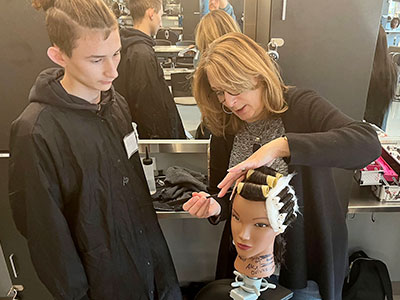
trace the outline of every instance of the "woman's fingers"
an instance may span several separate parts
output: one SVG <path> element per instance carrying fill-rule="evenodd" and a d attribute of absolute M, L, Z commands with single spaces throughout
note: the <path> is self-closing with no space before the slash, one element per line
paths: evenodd
<path fill-rule="evenodd" d="M 210 203 L 211 198 L 206 198 L 207 194 L 203 192 L 199 193 L 193 193 L 193 197 L 183 204 L 183 209 L 188 212 L 192 215 L 197 217 L 200 218 L 205 218 L 209 217 Z"/>
<path fill-rule="evenodd" d="M 193 197 L 183 204 L 182 208 L 186 211 L 189 211 L 198 200 L 200 198 L 197 196 L 195 196 Z"/>
<path fill-rule="evenodd" d="M 218 188 L 220 188 L 220 192 L 218 193 L 218 197 L 220 198 L 224 196 L 228 190 L 233 184 L 238 177 L 242 174 L 238 173 L 228 173 L 222 181 L 218 184 Z"/>
<path fill-rule="evenodd" d="M 200 218 L 205 218 L 209 217 L 209 211 L 210 203 L 210 199 L 206 198 L 203 204 L 200 206 L 198 211 L 197 212 L 196 216 Z"/>

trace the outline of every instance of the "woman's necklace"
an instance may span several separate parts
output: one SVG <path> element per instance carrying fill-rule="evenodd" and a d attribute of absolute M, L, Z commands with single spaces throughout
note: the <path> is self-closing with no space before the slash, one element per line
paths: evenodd
<path fill-rule="evenodd" d="M 261 138 L 263 133 L 264 133 L 267 126 L 268 121 L 264 119 L 257 122 L 251 124 L 245 123 L 245 127 L 247 131 L 253 140 L 253 153 L 259 149 L 262 145 L 261 144 Z"/>

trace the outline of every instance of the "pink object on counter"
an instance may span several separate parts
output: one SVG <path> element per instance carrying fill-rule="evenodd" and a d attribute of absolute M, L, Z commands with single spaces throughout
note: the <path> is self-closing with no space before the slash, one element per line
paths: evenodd
<path fill-rule="evenodd" d="M 384 176 L 385 180 L 389 182 L 393 182 L 393 176 L 397 181 L 398 179 L 398 175 L 387 163 L 382 157 L 379 157 L 376 161 L 377 165 L 378 163 L 384 171 Z"/>

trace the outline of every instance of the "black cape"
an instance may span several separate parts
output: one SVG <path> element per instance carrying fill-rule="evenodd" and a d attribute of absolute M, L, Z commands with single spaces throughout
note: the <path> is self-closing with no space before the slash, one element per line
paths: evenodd
<path fill-rule="evenodd" d="M 10 143 L 11 155 L 9 171 L 9 195 L 15 223 L 18 229 L 27 239 L 33 264 L 39 277 L 56 299 L 64 300 L 81 299 L 154 299 L 154 294 L 158 294 L 159 299 L 181 299 L 179 286 L 169 251 L 155 214 L 137 151 L 129 160 L 123 144 L 123 137 L 133 130 L 126 101 L 112 89 L 103 93 L 100 104 L 92 104 L 80 98 L 67 94 L 59 82 L 63 75 L 63 69 L 49 69 L 40 74 L 30 93 L 30 104 L 12 124 Z"/>
<path fill-rule="evenodd" d="M 128 103 L 130 108 L 133 121 L 137 123 L 139 135 L 140 139 L 186 139 L 185 133 L 181 119 L 173 98 L 165 81 L 163 72 L 153 49 L 154 41 L 151 37 L 140 31 L 135 29 L 121 29 L 121 40 L 122 44 L 121 59 L 118 69 L 119 76 L 114 83 L 116 90 L 124 96 Z"/>

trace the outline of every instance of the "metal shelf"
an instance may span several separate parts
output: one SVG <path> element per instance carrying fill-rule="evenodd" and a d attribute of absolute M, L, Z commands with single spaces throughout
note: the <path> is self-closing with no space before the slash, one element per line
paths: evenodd
<path fill-rule="evenodd" d="M 400 202 L 382 202 L 377 199 L 373 194 L 369 186 L 361 187 L 356 183 L 353 183 L 349 203 L 348 209 L 348 213 L 376 212 L 400 212 Z"/>

